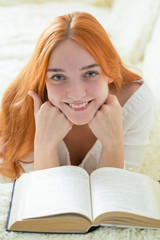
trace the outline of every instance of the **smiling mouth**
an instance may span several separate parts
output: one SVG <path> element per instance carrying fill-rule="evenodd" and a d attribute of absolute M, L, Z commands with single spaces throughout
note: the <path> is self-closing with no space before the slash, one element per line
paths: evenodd
<path fill-rule="evenodd" d="M 76 110 L 80 109 L 85 108 L 92 100 L 85 102 L 81 104 L 74 104 L 66 103 L 67 105 L 74 109 L 78 109 Z"/>

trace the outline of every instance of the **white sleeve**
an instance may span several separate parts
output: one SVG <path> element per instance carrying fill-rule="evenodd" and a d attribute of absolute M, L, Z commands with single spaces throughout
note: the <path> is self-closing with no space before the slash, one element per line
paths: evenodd
<path fill-rule="evenodd" d="M 141 168 L 145 155 L 146 151 L 146 147 L 150 144 L 150 142 L 149 138 L 152 126 L 153 114 L 153 100 L 151 94 L 149 98 L 145 103 L 145 98 L 143 99 L 144 101 L 137 103 L 136 109 L 135 111 L 134 106 L 132 107 L 130 111 L 128 123 L 127 127 L 124 132 L 124 168 L 128 170 L 138 171 L 139 172 Z"/>
<path fill-rule="evenodd" d="M 149 137 L 151 129 L 151 122 L 149 121 L 150 116 L 147 116 L 147 114 L 142 117 L 146 118 L 147 119 L 148 125 L 147 124 L 147 123 L 142 127 L 137 129 L 135 125 L 135 130 L 131 130 L 126 133 L 124 137 L 124 168 L 128 170 L 139 171 L 140 171 L 145 155 L 146 151 L 146 148 L 150 142 Z M 143 119 L 139 119 L 140 122 L 142 120 L 143 123 Z"/>

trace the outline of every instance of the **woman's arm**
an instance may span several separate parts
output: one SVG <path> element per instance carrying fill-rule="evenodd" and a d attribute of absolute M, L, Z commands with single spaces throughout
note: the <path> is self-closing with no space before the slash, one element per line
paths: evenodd
<path fill-rule="evenodd" d="M 124 158 L 123 141 L 122 120 L 122 109 L 116 96 L 109 94 L 107 99 L 106 101 L 97 112 L 94 117 L 89 124 L 89 126 L 96 137 L 101 141 L 102 145 L 102 150 L 99 162 L 99 166 L 97 167 L 112 167 L 123 168 L 124 164 Z"/>
<path fill-rule="evenodd" d="M 54 106 L 48 101 L 42 104 L 42 102 L 40 98 L 35 92 L 31 91 L 30 90 L 29 95 L 33 98 L 34 104 L 34 110 L 36 129 L 34 143 L 34 170 L 39 170 L 59 166 L 59 162 L 57 152 L 57 146 L 60 141 L 64 138 L 71 129 L 72 128 L 72 124 L 58 108 Z"/>
<path fill-rule="evenodd" d="M 119 140 L 121 141 L 117 141 L 117 143 L 113 143 L 113 145 L 109 147 L 108 145 L 102 145 L 102 149 L 99 162 L 98 168 L 105 167 L 111 167 L 120 168 L 124 168 L 124 153 L 123 140 Z"/>
<path fill-rule="evenodd" d="M 123 111 L 123 122 L 121 112 L 116 100 L 112 99 L 112 100 L 108 105 L 108 107 L 113 110 L 108 111 L 105 105 L 104 106 L 105 111 L 102 114 L 104 117 L 99 117 L 99 121 L 95 114 L 95 120 L 93 117 L 93 122 L 91 122 L 90 126 L 93 132 L 102 143 L 102 149 L 99 163 L 99 167 L 115 167 L 124 168 L 128 170 L 140 171 L 146 152 L 146 148 L 150 142 L 149 138 L 152 125 L 153 115 L 153 98 L 152 94 L 146 85 L 144 85 L 139 94 L 126 106 L 120 109 Z M 110 124 L 110 130 L 104 127 L 102 123 Z M 106 138 L 99 139 L 105 134 L 110 137 L 104 141 L 102 140 Z M 105 116 L 109 119 L 112 117 L 114 121 L 105 121 Z M 123 134 L 122 131 L 122 125 L 123 127 Z M 103 130 L 102 134 L 99 133 Z M 103 127 L 101 131 L 101 126 Z"/>

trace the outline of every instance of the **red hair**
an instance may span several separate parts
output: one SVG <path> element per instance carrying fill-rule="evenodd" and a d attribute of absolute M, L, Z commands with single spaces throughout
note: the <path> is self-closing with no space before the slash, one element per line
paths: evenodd
<path fill-rule="evenodd" d="M 11 84 L 6 91 L 3 97 L 2 101 L 0 117 L 0 132 L 1 144 L 0 155 L 3 159 L 0 172 L 5 175 L 11 178 L 18 178 L 22 170 L 23 170 L 20 164 L 21 159 L 34 151 L 34 143 L 35 127 L 33 102 L 30 96 L 28 96 L 28 91 L 32 90 L 37 92 L 44 103 L 47 99 L 47 93 L 45 85 L 46 73 L 49 59 L 51 52 L 59 42 L 68 39 L 72 39 L 82 44 L 90 52 L 101 67 L 104 73 L 114 80 L 113 85 L 118 91 L 122 85 L 141 78 L 140 76 L 132 72 L 125 67 L 124 66 L 117 52 L 111 42 L 105 30 L 96 19 L 88 13 L 81 13 L 73 13 L 66 15 L 57 17 L 43 32 L 38 41 L 34 52 L 30 60 L 17 77 Z"/>

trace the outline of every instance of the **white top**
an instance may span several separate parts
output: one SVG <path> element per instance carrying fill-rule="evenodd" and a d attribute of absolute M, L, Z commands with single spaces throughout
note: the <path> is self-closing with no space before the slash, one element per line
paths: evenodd
<path fill-rule="evenodd" d="M 124 105 L 122 109 L 123 121 L 123 126 L 124 148 L 124 168 L 128 170 L 140 171 L 142 163 L 144 159 L 146 147 L 150 142 L 149 140 L 149 136 L 152 125 L 153 111 L 153 97 L 151 92 L 146 83 L 144 82 L 133 94 Z M 100 157 L 102 146 L 101 142 L 98 139 L 93 146 L 87 154 L 79 166 L 85 169 L 89 174 L 98 167 L 98 164 Z M 69 152 L 66 145 L 65 145 L 64 141 L 61 141 L 58 146 L 58 153 L 59 161 L 60 165 L 71 165 Z M 28 164 L 20 163 L 26 172 L 32 171 L 33 167 L 33 164 Z M 27 158 L 28 162 L 33 160 L 33 152 Z"/>

